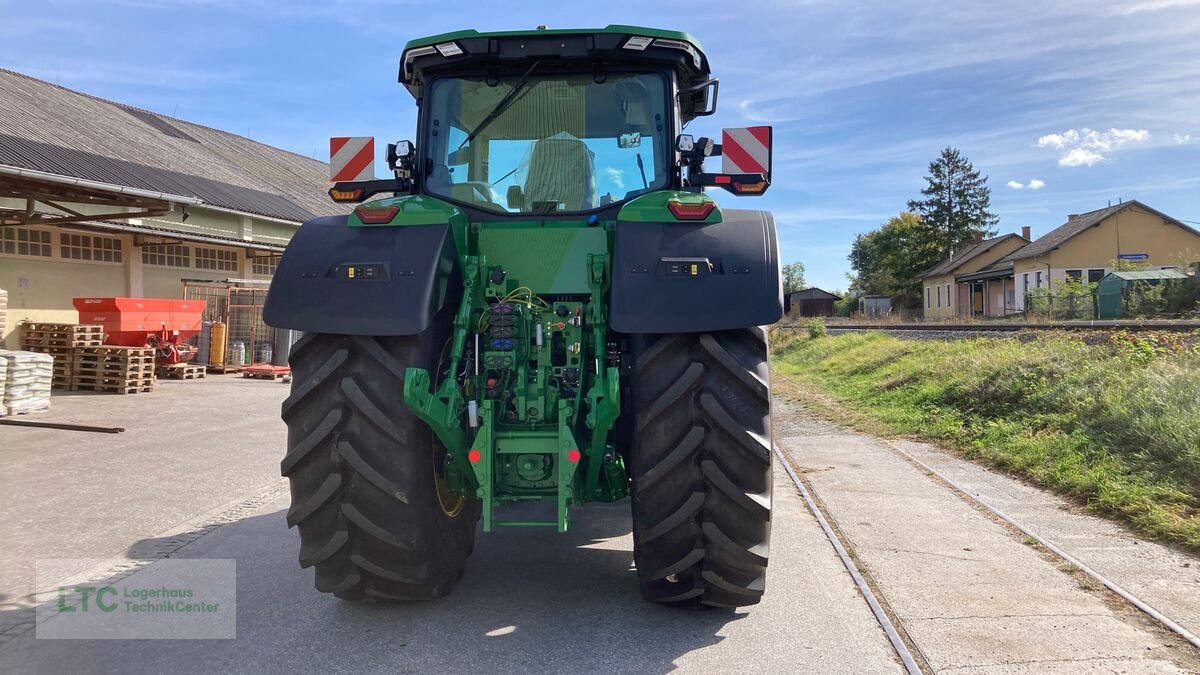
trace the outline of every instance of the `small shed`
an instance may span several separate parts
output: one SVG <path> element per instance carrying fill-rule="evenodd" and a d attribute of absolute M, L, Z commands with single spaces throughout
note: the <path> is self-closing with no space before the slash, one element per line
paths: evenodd
<path fill-rule="evenodd" d="M 1097 313 L 1099 319 L 1117 319 L 1125 317 L 1130 292 L 1136 283 L 1156 285 L 1169 281 L 1186 281 L 1189 277 L 1181 272 L 1171 269 L 1154 270 L 1115 271 L 1104 276 L 1097 284 Z"/>
<path fill-rule="evenodd" d="M 834 312 L 834 303 L 839 297 L 820 288 L 813 287 L 799 291 L 795 291 L 789 294 L 790 312 L 793 317 L 832 317 Z"/>
<path fill-rule="evenodd" d="M 869 316 L 885 316 L 890 314 L 892 309 L 891 297 L 882 295 L 867 295 L 859 298 L 859 313 Z"/>

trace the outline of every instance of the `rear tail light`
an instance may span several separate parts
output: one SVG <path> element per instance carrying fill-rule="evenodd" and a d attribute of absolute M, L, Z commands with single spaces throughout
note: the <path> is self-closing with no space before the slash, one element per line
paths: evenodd
<path fill-rule="evenodd" d="M 359 206 L 354 211 L 355 214 L 363 224 L 383 224 L 390 223 L 393 218 L 399 213 L 399 206 L 374 207 L 370 206 Z"/>
<path fill-rule="evenodd" d="M 672 200 L 667 203 L 668 210 L 679 220 L 702 220 L 706 219 L 716 206 L 715 202 L 710 201 L 701 203 L 684 203 Z"/>

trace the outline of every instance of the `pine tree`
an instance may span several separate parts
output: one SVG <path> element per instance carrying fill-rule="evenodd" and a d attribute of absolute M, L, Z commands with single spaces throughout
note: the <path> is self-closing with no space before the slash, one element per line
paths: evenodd
<path fill-rule="evenodd" d="M 929 175 L 925 177 L 928 184 L 922 191 L 923 199 L 908 201 L 908 208 L 921 216 L 932 240 L 943 258 L 962 251 L 974 241 L 977 236 L 993 237 L 999 218 L 990 211 L 990 191 L 987 181 L 957 149 L 947 146 L 936 160 L 929 164 Z"/>

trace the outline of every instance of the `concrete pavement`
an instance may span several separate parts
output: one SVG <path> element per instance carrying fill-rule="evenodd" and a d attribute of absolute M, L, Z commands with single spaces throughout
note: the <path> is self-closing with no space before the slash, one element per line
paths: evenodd
<path fill-rule="evenodd" d="M 277 415 L 286 386 L 232 377 L 211 377 L 198 383 L 170 383 L 146 397 L 56 397 L 52 420 L 125 425 L 127 433 L 116 437 L 29 429 L 0 428 L 0 585 L 0 672 L 126 671 L 131 672 L 427 672 L 628 671 L 902 673 L 897 657 L 828 542 L 781 469 L 776 472 L 774 528 L 767 591 L 763 604 L 734 612 L 677 610 L 643 603 L 637 594 L 627 502 L 577 508 L 569 534 L 517 529 L 480 536 L 465 578 L 450 598 L 413 605 L 354 605 L 313 591 L 311 572 L 297 567 L 298 538 L 283 522 L 288 501 L 277 474 L 285 436 Z M 916 652 L 934 672 L 1022 673 L 1067 672 L 1200 673 L 1197 653 L 1106 594 L 1087 589 L 1042 553 L 875 440 L 808 417 L 782 403 L 777 408 L 777 441 L 805 473 Z M 49 641 L 22 629 L 35 558 L 106 556 L 230 559 L 237 560 L 237 640 Z M 1019 492 L 944 459 L 934 458 L 978 484 L 1006 494 L 1035 517 L 1052 521 L 1034 494 Z M 1081 535 L 1038 521 L 1045 534 Z"/>

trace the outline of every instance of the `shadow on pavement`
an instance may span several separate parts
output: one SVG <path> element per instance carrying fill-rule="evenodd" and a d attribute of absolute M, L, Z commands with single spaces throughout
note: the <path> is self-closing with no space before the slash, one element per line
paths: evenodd
<path fill-rule="evenodd" d="M 573 529 L 567 533 L 518 528 L 480 535 L 464 579 L 449 597 L 422 604 L 353 604 L 314 591 L 311 571 L 298 568 L 299 537 L 285 526 L 283 509 L 229 523 L 179 549 L 179 538 L 141 540 L 129 548 L 129 556 L 188 558 L 233 558 L 237 560 L 237 640 L 148 640 L 62 641 L 32 640 L 32 633 L 0 649 L 0 668 L 55 672 L 120 669 L 129 672 L 193 671 L 291 672 L 387 672 L 671 671 L 680 656 L 721 642 L 721 629 L 746 614 L 720 610 L 680 610 L 642 602 L 632 564 L 629 506 L 626 502 L 574 509 Z"/>

